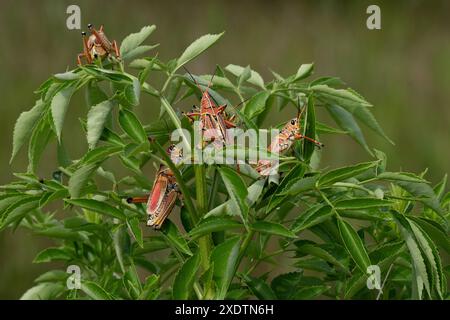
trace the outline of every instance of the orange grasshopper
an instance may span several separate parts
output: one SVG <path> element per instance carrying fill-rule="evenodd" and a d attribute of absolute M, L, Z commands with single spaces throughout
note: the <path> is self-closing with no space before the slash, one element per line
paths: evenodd
<path fill-rule="evenodd" d="M 194 107 L 192 111 L 185 114 L 192 122 L 198 115 L 200 118 L 200 128 L 203 132 L 202 139 L 202 148 L 207 142 L 212 142 L 216 148 L 220 148 L 229 142 L 229 137 L 226 130 L 237 126 L 233 123 L 234 117 L 227 117 L 225 110 L 228 105 L 217 105 L 211 96 L 208 91 L 213 82 L 214 74 L 212 77 L 205 91 L 202 90 L 199 84 L 189 71 L 185 67 L 185 69 L 199 89 L 202 94 L 200 104 L 200 108 Z"/>
<path fill-rule="evenodd" d="M 78 65 L 81 65 L 81 58 L 84 57 L 90 65 L 94 60 L 99 58 L 102 60 L 114 53 L 117 59 L 120 59 L 120 55 L 119 50 L 117 44 L 115 40 L 111 42 L 106 36 L 103 30 L 103 26 L 101 26 L 99 30 L 95 29 L 92 24 L 88 24 L 88 28 L 91 32 L 90 38 L 86 38 L 86 32 L 82 31 L 83 43 L 83 53 L 78 54 L 77 59 Z"/>
<path fill-rule="evenodd" d="M 306 108 L 305 106 L 298 114 L 296 118 L 291 119 L 281 130 L 279 134 L 274 137 L 271 143 L 267 149 L 270 152 L 275 152 L 280 154 L 290 149 L 294 142 L 301 139 L 305 139 L 312 142 L 319 148 L 324 147 L 324 144 L 300 133 L 301 131 L 301 125 L 300 120 L 303 113 Z M 258 173 L 263 176 L 267 176 L 272 173 L 273 161 L 265 159 L 260 159 L 257 164 L 256 168 L 255 168 Z"/>
<path fill-rule="evenodd" d="M 161 164 L 158 171 L 151 191 L 148 197 L 135 197 L 126 199 L 128 203 L 147 203 L 147 212 L 148 216 L 147 225 L 159 230 L 165 220 L 173 210 L 176 200 L 178 199 L 182 200 L 182 196 L 173 173 L 169 168 Z M 175 164 L 179 164 L 183 158 L 182 149 L 177 148 L 174 144 L 168 147 L 168 152 L 172 160 Z"/>

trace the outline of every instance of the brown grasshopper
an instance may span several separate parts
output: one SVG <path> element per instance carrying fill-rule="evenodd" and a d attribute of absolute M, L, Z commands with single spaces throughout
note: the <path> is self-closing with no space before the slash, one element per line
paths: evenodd
<path fill-rule="evenodd" d="M 103 60 L 108 57 L 113 53 L 114 53 L 117 59 L 120 59 L 120 55 L 118 47 L 116 41 L 109 41 L 105 34 L 103 30 L 103 26 L 101 26 L 99 30 L 95 29 L 92 24 L 88 24 L 88 28 L 91 32 L 91 35 L 86 39 L 86 32 L 82 31 L 83 43 L 83 52 L 77 55 L 77 59 L 78 65 L 82 65 L 81 58 L 85 58 L 90 65 L 94 60 L 99 59 Z"/>
<path fill-rule="evenodd" d="M 201 92 L 202 94 L 200 104 L 200 108 L 194 107 L 192 111 L 185 114 L 191 121 L 195 121 L 195 117 L 200 117 L 200 128 L 202 131 L 202 146 L 203 148 L 207 142 L 212 142 L 216 148 L 221 148 L 229 142 L 229 137 L 226 130 L 230 128 L 233 128 L 237 126 L 233 123 L 234 116 L 230 117 L 227 116 L 225 110 L 228 105 L 217 105 L 211 96 L 208 91 L 212 83 L 214 76 L 214 74 L 211 79 L 206 90 L 202 90 L 199 84 L 189 71 L 185 68 L 188 73 Z"/>
<path fill-rule="evenodd" d="M 301 139 L 305 139 L 313 143 L 320 148 L 325 145 L 321 143 L 300 133 L 301 131 L 301 125 L 300 120 L 303 113 L 305 109 L 305 107 L 298 113 L 297 117 L 292 119 L 284 125 L 279 134 L 272 139 L 271 143 L 267 149 L 270 152 L 275 152 L 280 154 L 290 149 L 294 142 Z M 274 165 L 273 161 L 265 159 L 260 159 L 257 164 L 256 168 L 255 168 L 258 173 L 263 176 L 267 176 L 271 174 L 273 165 Z"/>
<path fill-rule="evenodd" d="M 158 171 L 150 194 L 146 197 L 136 197 L 127 199 L 127 203 L 147 203 L 147 212 L 148 216 L 147 225 L 159 230 L 165 220 L 173 210 L 176 200 L 178 199 L 182 200 L 182 196 L 173 173 L 169 168 L 161 164 Z M 180 163 L 183 157 L 182 150 L 174 145 L 172 145 L 167 149 L 172 161 L 176 164 Z"/>

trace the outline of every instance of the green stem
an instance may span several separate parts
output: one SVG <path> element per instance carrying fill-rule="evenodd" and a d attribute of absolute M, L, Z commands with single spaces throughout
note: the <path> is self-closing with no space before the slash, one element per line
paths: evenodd
<path fill-rule="evenodd" d="M 198 211 L 201 217 L 205 214 L 208 207 L 207 187 L 206 182 L 206 177 L 205 166 L 201 164 L 202 165 L 194 165 L 195 177 L 196 190 L 197 206 Z M 204 270 L 209 270 L 209 254 L 211 241 L 209 236 L 204 236 L 198 239 L 201 261 Z"/>
<path fill-rule="evenodd" d="M 213 181 L 211 186 L 211 190 L 208 201 L 208 211 L 212 210 L 214 206 L 215 197 L 217 193 L 218 186 L 219 176 L 218 172 L 214 166 L 213 171 L 214 169 Z"/>
<path fill-rule="evenodd" d="M 255 232 L 253 230 L 249 230 L 245 238 L 244 239 L 240 248 L 237 262 L 236 267 L 236 271 L 242 260 L 248 247 L 252 239 Z"/>

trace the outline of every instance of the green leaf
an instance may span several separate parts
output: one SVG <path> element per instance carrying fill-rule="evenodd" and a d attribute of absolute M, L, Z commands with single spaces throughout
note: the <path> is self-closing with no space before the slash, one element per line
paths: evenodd
<path fill-rule="evenodd" d="M 52 135 L 52 131 L 49 123 L 47 118 L 45 117 L 40 120 L 38 125 L 35 127 L 29 143 L 28 156 L 29 161 L 28 172 L 32 172 L 32 173 L 36 172 L 39 161 Z"/>
<path fill-rule="evenodd" d="M 72 71 L 66 71 L 68 72 L 54 74 L 53 77 L 59 80 L 63 81 L 67 81 L 76 80 L 80 79 L 80 78 L 82 74 L 78 72 L 79 73 Z"/>
<path fill-rule="evenodd" d="M 159 280 L 159 276 L 154 274 L 146 278 L 143 290 L 141 294 L 138 298 L 140 300 L 155 300 L 158 296 L 160 292 L 158 285 Z"/>
<path fill-rule="evenodd" d="M 287 189 L 296 181 L 300 180 L 303 176 L 306 170 L 303 163 L 299 163 L 292 168 L 284 177 L 281 182 L 277 187 L 270 199 L 268 204 L 266 207 L 266 213 L 268 213 L 280 206 L 280 204 L 284 203 L 288 196 L 284 194 L 280 195 L 281 191 Z"/>
<path fill-rule="evenodd" d="M 17 221 L 20 221 L 25 215 L 30 213 L 39 206 L 39 196 L 26 196 L 10 205 L 2 212 L 0 212 L 1 216 L 0 231 L 5 227 Z"/>
<path fill-rule="evenodd" d="M 308 177 L 302 178 L 297 180 L 292 183 L 288 184 L 285 188 L 281 193 L 281 195 L 296 195 L 303 192 L 308 191 L 314 188 L 319 177 L 320 176 L 310 176 L 312 177 Z"/>
<path fill-rule="evenodd" d="M 244 226 L 242 224 L 234 220 L 223 218 L 216 218 L 212 219 L 209 219 L 202 222 L 191 230 L 188 235 L 193 239 L 195 239 L 204 235 L 219 231 L 232 229 L 233 228 L 240 228 Z"/>
<path fill-rule="evenodd" d="M 263 91 L 256 94 L 246 103 L 244 108 L 240 111 L 242 112 L 250 119 L 251 119 L 257 116 L 263 112 L 266 106 L 267 99 L 270 97 L 270 92 L 264 91 Z"/>
<path fill-rule="evenodd" d="M 373 153 L 368 146 L 362 131 L 351 113 L 346 110 L 338 105 L 333 104 L 331 105 L 327 105 L 326 108 L 335 121 L 342 130 L 344 130 L 358 143 L 371 155 L 373 155 Z"/>
<path fill-rule="evenodd" d="M 376 178 L 378 179 L 392 181 L 399 181 L 412 182 L 423 183 L 427 183 L 427 181 L 420 177 L 414 174 L 403 172 L 383 172 L 379 174 L 378 174 Z"/>
<path fill-rule="evenodd" d="M 312 94 L 308 98 L 307 110 L 305 122 L 306 123 L 305 127 L 304 136 L 314 139 L 316 138 L 316 132 L 315 123 L 316 125 L 315 109 L 314 98 Z M 305 139 L 303 141 L 303 151 L 302 156 L 305 162 L 309 162 L 313 153 L 314 153 L 316 147 L 315 144 Z"/>
<path fill-rule="evenodd" d="M 145 130 L 140 122 L 134 113 L 122 107 L 119 113 L 119 121 L 121 128 L 125 131 L 128 136 L 138 143 L 145 143 L 148 139 Z"/>
<path fill-rule="evenodd" d="M 120 210 L 104 202 L 91 199 L 66 199 L 65 202 L 69 203 L 69 204 L 83 208 L 88 210 L 97 212 L 111 217 L 120 219 L 121 220 L 125 220 L 126 218 L 125 214 Z"/>
<path fill-rule="evenodd" d="M 373 115 L 368 108 L 357 108 L 352 112 L 354 117 L 358 119 L 368 127 L 382 137 L 391 144 L 395 146 L 395 144 L 386 134 Z"/>
<path fill-rule="evenodd" d="M 397 242 L 391 242 L 381 245 L 372 251 L 369 256 L 372 262 L 380 267 L 381 274 L 387 276 L 387 272 L 398 256 L 404 252 L 404 245 L 402 241 L 401 242 L 395 241 Z M 356 295 L 359 291 L 363 290 L 367 290 L 367 273 L 363 273 L 359 271 L 354 274 L 349 280 L 345 290 L 344 299 L 350 299 Z"/>
<path fill-rule="evenodd" d="M 77 164 L 77 166 L 81 167 L 85 165 L 93 164 L 97 163 L 101 163 L 116 154 L 122 151 L 123 148 L 120 146 L 111 146 L 107 145 L 109 146 L 101 146 L 94 149 L 88 151 Z"/>
<path fill-rule="evenodd" d="M 246 200 L 248 206 L 250 207 L 254 205 L 262 193 L 264 186 L 266 180 L 258 180 L 251 185 L 247 189 L 248 194 Z M 235 215 L 231 208 L 232 204 L 231 203 L 231 199 L 219 205 L 211 210 L 206 214 L 205 214 L 204 218 L 208 218 L 214 216 L 219 216 L 223 214 L 227 214 L 231 216 Z"/>
<path fill-rule="evenodd" d="M 336 246 L 329 248 L 333 250 L 326 250 L 326 244 L 322 246 L 311 241 L 305 240 L 295 241 L 295 244 L 297 247 L 296 251 L 301 254 L 306 254 L 317 257 L 326 261 L 338 267 L 348 273 L 348 269 L 339 259 L 335 257 L 337 249 Z"/>
<path fill-rule="evenodd" d="M 444 217 L 445 213 L 444 209 L 441 206 L 438 198 L 434 192 L 433 188 L 429 184 L 422 182 L 414 182 L 397 180 L 393 182 L 402 188 L 415 197 L 420 201 L 440 215 L 442 217 Z"/>
<path fill-rule="evenodd" d="M 200 264 L 200 254 L 197 253 L 188 259 L 179 270 L 175 278 L 173 286 L 173 299 L 180 300 L 185 300 L 189 299 L 189 296 L 192 291 L 193 284 L 196 278 L 196 274 L 199 268 Z"/>
<path fill-rule="evenodd" d="M 131 218 L 127 219 L 127 225 L 131 233 L 141 248 L 145 247 L 144 246 L 143 241 L 143 236 L 142 231 L 140 227 L 139 219 L 135 217 L 133 218 Z"/>
<path fill-rule="evenodd" d="M 161 230 L 165 236 L 165 238 L 169 244 L 181 252 L 190 256 L 192 256 L 193 255 L 186 241 L 182 236 L 179 231 L 176 225 L 168 219 L 167 218 L 161 229 Z"/>
<path fill-rule="evenodd" d="M 326 85 L 320 84 L 322 85 L 315 85 L 309 88 L 315 93 L 315 95 L 325 102 L 329 104 L 337 104 L 346 109 L 350 112 L 353 113 L 356 108 L 367 107 L 373 106 L 361 97 L 352 91 L 344 89 L 335 89 Z"/>
<path fill-rule="evenodd" d="M 71 255 L 65 250 L 61 248 L 47 248 L 42 251 L 38 253 L 38 254 L 33 261 L 33 263 L 43 263 L 61 260 L 65 261 L 70 260 L 72 259 Z"/>
<path fill-rule="evenodd" d="M 153 45 L 145 45 L 139 46 L 136 48 L 130 51 L 127 55 L 123 57 L 123 60 L 132 60 L 160 46 L 158 45 L 160 44 L 157 44 Z"/>
<path fill-rule="evenodd" d="M 362 173 L 371 168 L 375 167 L 378 163 L 378 160 L 373 162 L 366 162 L 355 165 L 335 169 L 326 173 L 320 177 L 317 183 L 319 187 L 330 185 L 336 182 L 345 180 L 358 175 Z"/>
<path fill-rule="evenodd" d="M 444 228 L 434 221 L 426 218 L 420 217 L 409 217 L 410 220 L 412 220 L 422 228 L 426 233 L 434 242 L 445 250 L 450 255 L 450 240 L 447 232 Z"/>
<path fill-rule="evenodd" d="M 211 264 L 214 264 L 214 280 L 215 280 L 217 289 L 216 298 L 220 300 L 225 298 L 229 286 L 235 274 L 237 268 L 237 264 L 240 245 L 240 237 L 234 237 L 229 239 L 215 247 L 211 254 L 211 259 L 210 257 Z"/>
<path fill-rule="evenodd" d="M 204 35 L 196 40 L 188 46 L 180 57 L 176 60 L 176 66 L 173 71 L 175 71 L 199 55 L 219 40 L 219 38 L 224 34 L 223 32 L 219 34 L 210 34 Z"/>
<path fill-rule="evenodd" d="M 252 230 L 262 233 L 267 234 L 274 235 L 291 238 L 296 238 L 297 236 L 292 232 L 288 229 L 282 225 L 277 223 L 266 221 L 257 221 L 250 226 Z"/>
<path fill-rule="evenodd" d="M 44 273 L 37 277 L 34 281 L 38 283 L 41 282 L 57 282 L 66 281 L 66 279 L 70 276 L 67 272 L 60 270 L 52 270 Z"/>
<path fill-rule="evenodd" d="M 140 84 L 139 79 L 132 76 L 129 77 L 132 79 L 132 83 L 125 86 L 121 95 L 122 98 L 121 101 L 125 106 L 135 106 L 139 105 L 140 97 Z"/>
<path fill-rule="evenodd" d="M 320 122 L 316 121 L 316 132 L 319 134 L 345 134 L 349 133 L 347 131 L 338 129 L 325 124 Z"/>
<path fill-rule="evenodd" d="M 139 47 L 146 39 L 156 28 L 155 24 L 150 26 L 146 26 L 142 28 L 139 32 L 128 35 L 122 42 L 120 48 L 120 53 L 123 59 L 125 60 L 130 58 L 132 51 Z"/>
<path fill-rule="evenodd" d="M 28 111 L 21 113 L 16 122 L 14 127 L 13 138 L 13 148 L 11 157 L 10 162 L 11 163 L 23 145 L 28 142 L 35 127 L 41 118 L 48 105 L 41 100 L 37 100 L 33 108 Z"/>
<path fill-rule="evenodd" d="M 94 300 L 112 300 L 112 298 L 110 294 L 103 288 L 98 284 L 92 281 L 82 281 L 81 286 L 81 290 Z"/>
<path fill-rule="evenodd" d="M 247 196 L 246 200 L 249 207 L 253 206 L 257 201 L 261 195 L 262 194 L 265 183 L 265 181 L 263 180 L 258 180 L 248 187 L 247 192 Z"/>
<path fill-rule="evenodd" d="M 125 267 L 125 258 L 130 250 L 131 243 L 129 235 L 126 231 L 126 227 L 122 224 L 118 225 L 112 232 L 112 234 L 114 249 L 118 262 L 122 272 L 124 273 L 126 272 Z"/>
<path fill-rule="evenodd" d="M 264 83 L 264 81 L 260 74 L 255 71 L 251 70 L 251 74 L 247 81 L 252 84 L 257 86 L 265 90 L 266 89 Z M 240 77 L 244 72 L 245 68 L 241 66 L 232 64 L 230 64 L 225 67 L 225 69 L 237 77 Z"/>
<path fill-rule="evenodd" d="M 303 281 L 303 272 L 292 272 L 290 273 L 282 274 L 274 278 L 271 283 L 271 288 L 276 294 L 279 299 L 288 300 L 296 299 L 296 295 L 305 287 L 305 283 Z"/>
<path fill-rule="evenodd" d="M 428 275 L 427 270 L 422 253 L 411 229 L 409 223 L 404 216 L 396 212 L 392 211 L 392 214 L 397 223 L 408 248 L 412 261 L 413 276 L 412 278 L 414 290 L 412 291 L 417 295 L 413 298 L 422 299 L 422 294 L 423 286 L 425 286 L 426 290 L 431 298 L 431 286 Z"/>
<path fill-rule="evenodd" d="M 67 112 L 70 100 L 76 88 L 73 86 L 69 86 L 64 88 L 55 95 L 52 100 L 50 105 L 52 116 L 57 137 L 59 142 L 61 140 L 61 135 L 63 127 L 65 116 Z"/>
<path fill-rule="evenodd" d="M 109 99 L 105 92 L 101 89 L 96 81 L 91 81 L 87 84 L 86 89 L 86 102 L 88 107 L 91 107 L 101 103 L 102 102 Z"/>
<path fill-rule="evenodd" d="M 110 100 L 106 100 L 100 103 L 93 106 L 89 111 L 87 117 L 87 140 L 90 148 L 93 149 L 96 145 L 98 141 L 99 141 L 106 123 L 114 105 Z"/>
<path fill-rule="evenodd" d="M 345 247 L 359 268 L 363 273 L 366 273 L 367 267 L 371 265 L 370 259 L 362 241 L 351 225 L 342 219 L 338 217 L 337 221 L 340 235 Z"/>
<path fill-rule="evenodd" d="M 333 216 L 333 212 L 331 206 L 325 206 L 320 205 L 312 207 L 298 217 L 295 221 L 291 228 L 294 233 L 297 233 L 303 230 L 308 229 L 327 220 Z"/>
<path fill-rule="evenodd" d="M 335 208 L 339 210 L 353 210 L 366 209 L 380 207 L 384 207 L 392 205 L 392 202 L 388 200 L 379 199 L 375 198 L 353 198 L 355 199 L 342 200 L 335 203 Z"/>
<path fill-rule="evenodd" d="M 97 163 L 92 163 L 81 167 L 74 172 L 70 178 L 68 184 L 68 188 L 71 198 L 78 198 L 83 195 L 83 189 L 91 178 L 93 174 L 97 169 L 100 165 Z"/>
<path fill-rule="evenodd" d="M 59 283 L 41 283 L 29 289 L 21 296 L 20 300 L 48 300 L 57 298 L 66 288 L 66 287 Z"/>
<path fill-rule="evenodd" d="M 76 232 L 70 229 L 65 228 L 61 226 L 54 226 L 56 227 L 51 227 L 41 230 L 34 232 L 38 235 L 44 236 L 44 237 L 60 239 L 75 241 L 87 241 L 87 237 L 82 233 Z"/>
<path fill-rule="evenodd" d="M 249 208 L 247 204 L 246 199 L 248 192 L 244 182 L 240 176 L 233 170 L 227 167 L 222 167 L 218 169 L 221 175 L 222 179 L 229 194 L 231 199 L 230 206 L 231 211 L 240 215 L 243 220 L 244 224 L 247 222 L 247 217 Z"/>
<path fill-rule="evenodd" d="M 310 285 L 312 286 L 304 287 L 302 288 L 295 293 L 295 299 L 298 300 L 304 300 L 313 299 L 318 296 L 319 296 L 323 293 L 329 289 L 329 287 L 324 285 Z"/>
<path fill-rule="evenodd" d="M 297 81 L 308 77 L 313 73 L 314 68 L 314 64 L 312 63 L 310 64 L 302 64 L 299 68 L 297 72 L 293 81 Z"/>
<path fill-rule="evenodd" d="M 263 300 L 276 300 L 277 298 L 275 294 L 270 287 L 263 279 L 250 276 L 244 274 L 243 277 L 245 281 L 245 282 L 251 291 L 258 299 Z"/>
<path fill-rule="evenodd" d="M 438 252 L 435 245 L 428 236 L 413 220 L 407 219 L 415 238 L 417 243 L 423 252 L 423 256 L 426 260 L 428 265 L 431 270 L 432 287 L 436 291 L 439 298 L 443 299 L 441 288 L 444 284 L 443 274 L 441 260 Z"/>
<path fill-rule="evenodd" d="M 245 67 L 243 71 L 238 78 L 238 87 L 242 87 L 240 86 L 251 77 L 251 70 L 249 65 L 246 67 Z"/>

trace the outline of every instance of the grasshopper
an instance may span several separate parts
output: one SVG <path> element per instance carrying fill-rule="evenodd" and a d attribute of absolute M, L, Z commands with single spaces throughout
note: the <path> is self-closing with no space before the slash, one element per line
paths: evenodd
<path fill-rule="evenodd" d="M 160 229 L 163 223 L 172 211 L 177 199 L 182 200 L 182 196 L 173 173 L 169 168 L 161 164 L 158 171 L 150 194 L 146 197 L 136 197 L 127 199 L 127 203 L 147 203 L 147 216 L 148 214 L 147 226 L 150 226 L 156 229 Z M 175 164 L 179 164 L 183 158 L 182 149 L 178 148 L 174 145 L 168 147 L 168 152 L 172 160 Z"/>
<path fill-rule="evenodd" d="M 202 148 L 209 142 L 212 142 L 217 149 L 221 148 L 229 142 L 229 137 L 227 133 L 227 129 L 237 127 L 233 122 L 235 116 L 229 117 L 227 116 L 225 110 L 228 105 L 217 105 L 211 96 L 208 91 L 212 83 L 214 76 L 214 74 L 211 79 L 206 90 L 202 90 L 199 84 L 189 71 L 185 67 L 185 69 L 199 89 L 202 94 L 200 104 L 200 108 L 194 107 L 192 111 L 185 114 L 191 121 L 194 121 L 195 117 L 200 117 L 200 127 L 202 131 Z"/>
<path fill-rule="evenodd" d="M 90 64 L 97 59 L 103 60 L 108 57 L 113 53 L 114 53 L 117 59 L 120 59 L 120 55 L 119 50 L 117 44 L 115 40 L 111 42 L 106 36 L 103 30 L 103 26 L 101 26 L 99 30 L 95 29 L 92 24 L 88 24 L 88 28 L 91 32 L 91 34 L 87 39 L 86 32 L 82 31 L 83 45 L 83 52 L 77 55 L 77 59 L 78 65 L 82 65 L 81 58 L 84 57 L 87 61 Z"/>
<path fill-rule="evenodd" d="M 298 114 L 296 118 L 294 118 L 287 122 L 278 135 L 277 135 L 272 139 L 271 143 L 267 149 L 268 151 L 280 154 L 290 149 L 294 142 L 301 139 L 305 139 L 315 144 L 319 149 L 325 145 L 317 141 L 300 133 L 301 131 L 301 125 L 300 120 L 303 113 L 306 108 L 305 106 Z M 255 168 L 258 173 L 263 176 L 267 176 L 271 174 L 274 165 L 273 161 L 265 159 L 260 159 L 257 164 L 256 168 Z"/>

